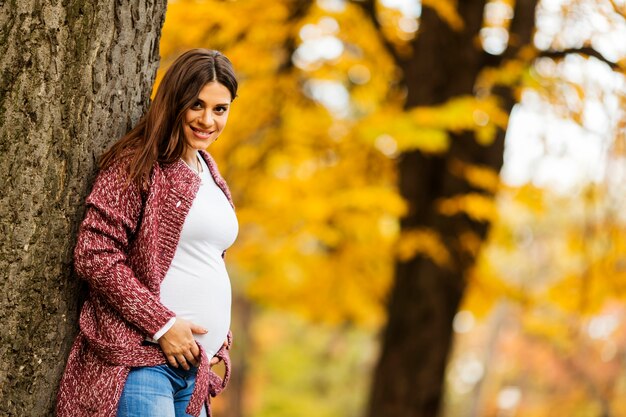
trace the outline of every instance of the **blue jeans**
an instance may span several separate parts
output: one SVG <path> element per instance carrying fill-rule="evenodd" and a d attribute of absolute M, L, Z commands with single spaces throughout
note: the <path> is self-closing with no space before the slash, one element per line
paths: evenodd
<path fill-rule="evenodd" d="M 192 367 L 188 372 L 181 368 L 174 368 L 165 364 L 156 366 L 132 368 L 126 381 L 118 407 L 117 417 L 190 417 L 185 411 L 194 389 L 197 368 Z M 200 417 L 206 417 L 206 411 L 203 407 Z"/>

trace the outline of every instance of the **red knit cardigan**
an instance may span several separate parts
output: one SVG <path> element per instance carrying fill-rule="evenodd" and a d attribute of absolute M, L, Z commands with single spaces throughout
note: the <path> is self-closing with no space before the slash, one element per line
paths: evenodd
<path fill-rule="evenodd" d="M 57 397 L 57 417 L 115 417 L 119 400 L 130 368 L 138 366 L 152 366 L 168 363 L 159 346 L 142 344 L 146 336 L 152 336 L 176 315 L 160 302 L 160 286 L 173 258 L 184 222 L 200 185 L 200 179 L 181 160 L 168 165 L 155 164 L 151 176 L 149 189 L 143 193 L 133 183 L 127 184 L 127 174 L 123 161 L 119 161 L 98 174 L 92 190 L 86 201 L 86 214 L 79 230 L 74 256 L 74 266 L 79 276 L 89 283 L 89 294 L 81 310 L 79 322 L 80 330 L 72 346 Z M 204 404 L 210 417 L 210 400 L 224 389 L 230 377 L 230 360 L 228 352 L 233 337 L 229 330 L 227 346 L 220 349 L 215 356 L 224 361 L 226 370 L 223 380 L 210 369 L 209 359 L 200 345 L 201 356 L 195 387 L 186 412 L 198 417 Z M 223 191 L 232 205 L 230 192 L 213 159 L 208 153 L 200 151 L 216 183 Z"/>

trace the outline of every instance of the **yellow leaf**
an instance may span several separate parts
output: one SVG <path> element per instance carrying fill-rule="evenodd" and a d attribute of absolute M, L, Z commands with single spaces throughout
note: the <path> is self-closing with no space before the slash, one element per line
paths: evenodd
<path fill-rule="evenodd" d="M 434 230 L 422 228 L 418 229 L 406 230 L 402 232 L 400 237 L 396 244 L 395 252 L 398 259 L 402 261 L 407 261 L 413 258 L 418 254 L 424 255 L 432 260 L 438 265 L 442 267 L 449 267 L 451 263 L 450 253 L 438 234 Z"/>
<path fill-rule="evenodd" d="M 429 7 L 435 10 L 442 20 L 444 20 L 454 31 L 462 31 L 464 28 L 464 22 L 457 10 L 458 6 L 456 0 L 422 0 L 422 6 Z"/>
<path fill-rule="evenodd" d="M 440 213 L 448 216 L 452 216 L 460 213 L 464 213 L 474 220 L 487 222 L 492 221 L 497 218 L 497 212 L 493 198 L 483 194 L 471 193 L 442 199 L 438 202 L 437 207 Z"/>

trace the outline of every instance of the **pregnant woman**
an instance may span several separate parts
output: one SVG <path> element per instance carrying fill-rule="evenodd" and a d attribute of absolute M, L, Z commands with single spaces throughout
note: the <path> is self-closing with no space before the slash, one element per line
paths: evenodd
<path fill-rule="evenodd" d="M 89 292 L 80 314 L 80 330 L 72 347 L 58 393 L 57 416 L 157 417 L 210 416 L 210 398 L 223 390 L 229 378 L 231 286 L 222 256 L 237 237 L 238 225 L 229 191 L 212 158 L 205 150 L 223 131 L 238 88 L 231 62 L 218 51 L 195 49 L 180 56 L 167 71 L 146 114 L 133 129 L 110 148 L 100 159 L 100 170 L 86 203 L 86 214 L 79 231 L 74 257 L 76 272 L 89 283 Z M 226 369 L 223 379 L 209 369 L 221 359 Z"/>

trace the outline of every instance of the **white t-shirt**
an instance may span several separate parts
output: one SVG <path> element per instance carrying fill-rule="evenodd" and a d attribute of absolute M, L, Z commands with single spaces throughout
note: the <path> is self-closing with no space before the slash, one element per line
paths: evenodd
<path fill-rule="evenodd" d="M 202 167 L 200 187 L 184 223 L 177 248 L 169 269 L 161 285 L 161 302 L 179 317 L 190 321 L 205 328 L 209 332 L 203 335 L 193 335 L 204 348 L 209 358 L 215 355 L 226 339 L 230 325 L 231 309 L 231 289 L 230 280 L 222 256 L 223 251 L 233 244 L 238 234 L 238 222 L 234 211 L 223 191 L 217 186 L 203 158 L 198 154 Z M 158 338 L 170 328 L 173 320 L 154 336 Z"/>

